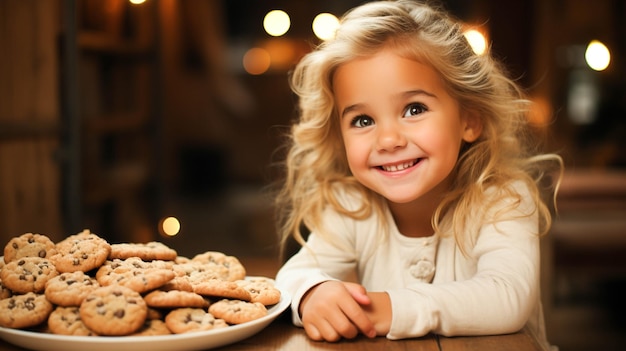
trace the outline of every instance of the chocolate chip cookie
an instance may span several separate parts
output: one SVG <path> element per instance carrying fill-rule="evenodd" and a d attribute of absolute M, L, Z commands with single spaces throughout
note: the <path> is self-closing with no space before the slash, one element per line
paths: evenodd
<path fill-rule="evenodd" d="M 144 324 L 147 314 L 147 305 L 139 293 L 127 287 L 116 285 L 100 287 L 91 292 L 84 300 L 80 307 L 80 317 L 87 327 L 100 335 L 107 335 L 116 336 L 127 335 L 135 332 Z"/>
<path fill-rule="evenodd" d="M 0 326 L 8 328 L 24 328 L 36 326 L 46 321 L 53 309 L 53 305 L 47 300 L 43 294 L 37 294 L 30 292 L 25 294 L 13 296 L 0 301 Z"/>
<path fill-rule="evenodd" d="M 8 263 L 0 272 L 0 279 L 7 288 L 16 293 L 24 293 L 31 292 L 40 293 L 44 291 L 46 282 L 59 274 L 54 265 L 48 259 L 37 257 L 23 257 Z"/>

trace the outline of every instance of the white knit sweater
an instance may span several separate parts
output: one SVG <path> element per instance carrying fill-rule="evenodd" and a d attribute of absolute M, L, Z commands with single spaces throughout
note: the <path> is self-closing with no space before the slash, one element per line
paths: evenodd
<path fill-rule="evenodd" d="M 420 238 L 410 238 L 399 233 L 388 211 L 387 215 L 391 226 L 388 238 L 383 238 L 377 229 L 378 218 L 375 214 L 365 220 L 357 221 L 328 210 L 324 217 L 326 228 L 332 228 L 332 243 L 324 240 L 315 233 L 311 233 L 305 246 L 284 265 L 277 274 L 276 283 L 292 295 L 293 321 L 295 325 L 303 325 L 297 310 L 302 297 L 312 287 L 323 281 L 332 280 L 354 281 L 361 284 L 369 291 L 384 291 L 388 293 L 392 304 L 392 320 L 388 339 L 398 339 L 422 336 L 431 332 L 445 336 L 501 334 L 515 332 L 526 327 L 549 349 L 545 336 L 539 289 L 539 244 L 537 215 L 525 216 L 482 226 L 473 248 L 464 256 L 451 236 Z M 521 205 L 515 210 L 526 214 L 532 207 L 528 202 Z M 524 191 L 526 187 L 520 186 L 517 190 Z"/>

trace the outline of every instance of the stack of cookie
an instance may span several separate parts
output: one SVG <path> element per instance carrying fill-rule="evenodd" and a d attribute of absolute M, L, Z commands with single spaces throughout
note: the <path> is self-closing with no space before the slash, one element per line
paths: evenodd
<path fill-rule="evenodd" d="M 46 235 L 29 233 L 13 238 L 4 247 L 4 258 L 0 263 L 0 327 L 28 329 L 65 335 L 103 336 L 142 335 L 157 335 L 223 328 L 257 319 L 267 315 L 267 307 L 280 302 L 280 292 L 269 278 L 246 278 L 246 269 L 236 257 L 213 251 L 201 253 L 191 258 L 178 256 L 176 251 L 160 242 L 111 244 L 94 233 L 86 229 L 55 244 Z"/>

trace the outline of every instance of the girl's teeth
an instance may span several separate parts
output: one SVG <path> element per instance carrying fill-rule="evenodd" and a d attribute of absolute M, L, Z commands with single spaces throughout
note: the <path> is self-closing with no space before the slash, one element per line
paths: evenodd
<path fill-rule="evenodd" d="M 401 164 L 395 165 L 386 166 L 382 166 L 383 169 L 388 172 L 393 172 L 400 171 L 411 167 L 417 162 L 415 161 L 409 161 L 411 162 L 406 162 Z"/>

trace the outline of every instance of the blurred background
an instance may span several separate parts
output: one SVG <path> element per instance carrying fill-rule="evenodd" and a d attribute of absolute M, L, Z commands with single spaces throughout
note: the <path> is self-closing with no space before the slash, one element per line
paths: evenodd
<path fill-rule="evenodd" d="M 187 257 L 211 249 L 239 256 L 252 274 L 274 275 L 279 264 L 271 195 L 265 190 L 279 178 L 282 139 L 295 115 L 295 101 L 288 85 L 288 72 L 299 59 L 331 34 L 336 18 L 363 1 L 349 0 L 290 1 L 283 0 L 0 0 L 0 203 L 1 243 L 25 232 L 39 232 L 57 240 L 87 228 L 112 242 L 162 241 Z M 626 49 L 626 2 L 622 0 L 447 0 L 442 4 L 465 22 L 476 51 L 487 45 L 507 66 L 536 104 L 529 118 L 546 151 L 561 153 L 567 166 L 553 228 L 543 243 L 543 296 L 550 339 L 564 350 L 621 350 L 625 342 L 626 246 L 626 75 L 624 68 Z"/>

